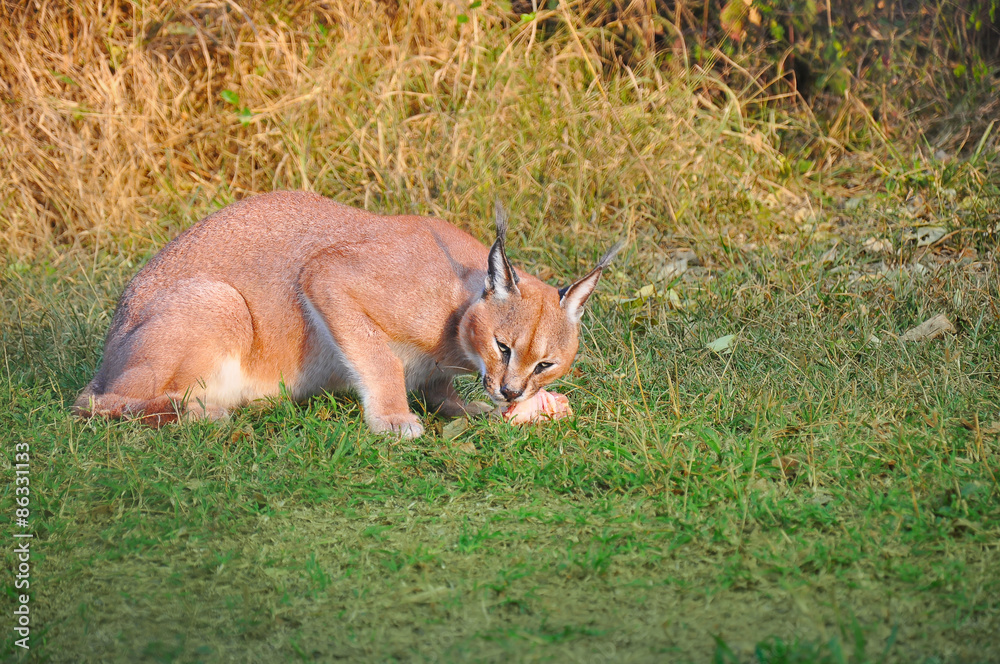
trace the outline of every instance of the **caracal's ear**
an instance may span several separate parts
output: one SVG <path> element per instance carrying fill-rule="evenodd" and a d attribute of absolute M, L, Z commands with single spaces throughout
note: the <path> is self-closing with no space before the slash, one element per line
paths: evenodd
<path fill-rule="evenodd" d="M 519 296 L 520 292 L 517 286 L 519 279 L 505 253 L 505 243 L 508 226 L 508 214 L 498 200 L 495 205 L 497 237 L 490 251 L 488 261 L 488 268 L 485 285 L 484 297 L 492 297 L 502 300 L 512 296 Z"/>
<path fill-rule="evenodd" d="M 606 252 L 592 271 L 572 284 L 560 290 L 560 305 L 572 321 L 579 322 L 583 312 L 584 305 L 594 290 L 604 269 L 608 266 L 618 252 L 624 247 L 627 240 L 623 239 L 618 242 Z"/>

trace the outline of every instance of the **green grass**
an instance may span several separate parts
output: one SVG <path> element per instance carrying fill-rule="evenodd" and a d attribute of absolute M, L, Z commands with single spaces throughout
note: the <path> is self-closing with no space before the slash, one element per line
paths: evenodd
<path fill-rule="evenodd" d="M 278 661 L 352 659 L 375 661 L 758 661 L 762 662 L 991 661 L 1000 658 L 995 636 L 1000 628 L 1000 503 L 997 499 L 1000 341 L 996 263 L 947 262 L 930 275 L 908 270 L 866 278 L 880 259 L 865 253 L 848 213 L 834 258 L 821 261 L 834 239 L 803 231 L 758 241 L 706 238 L 690 242 L 703 265 L 670 284 L 684 308 L 671 308 L 669 296 L 620 303 L 651 281 L 663 241 L 637 241 L 606 280 L 587 317 L 579 370 L 562 385 L 578 415 L 569 421 L 520 429 L 483 419 L 449 442 L 435 433 L 413 443 L 368 435 L 353 397 L 335 396 L 238 412 L 229 423 L 191 423 L 153 431 L 131 423 L 76 422 L 66 409 L 95 367 L 115 296 L 135 268 L 107 255 L 50 267 L 9 265 L 3 276 L 3 366 L 0 372 L 0 427 L 7 441 L 31 446 L 34 631 L 31 656 L 41 661 Z M 902 343 L 893 337 L 938 312 L 956 322 L 959 334 L 924 343 Z M 554 264 L 569 248 L 549 243 L 524 261 Z M 726 334 L 737 334 L 731 354 L 711 353 L 705 344 Z M 12 514 L 12 469 L 5 467 L 1 506 Z M 5 653 L 19 655 L 6 635 Z M 10 542 L 11 522 L 0 529 Z"/>

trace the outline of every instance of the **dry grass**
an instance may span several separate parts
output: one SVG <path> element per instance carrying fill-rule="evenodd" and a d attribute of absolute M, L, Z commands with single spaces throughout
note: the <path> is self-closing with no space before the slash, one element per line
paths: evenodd
<path fill-rule="evenodd" d="M 699 216 L 732 191 L 754 191 L 781 167 L 781 157 L 771 148 L 777 125 L 751 126 L 744 113 L 753 96 L 738 97 L 709 77 L 688 71 L 664 72 L 649 61 L 631 68 L 608 62 L 606 32 L 585 27 L 567 5 L 548 15 L 547 22 L 516 22 L 493 2 L 468 12 L 472 19 L 462 23 L 453 3 L 378 3 L 338 0 L 326 2 L 191 2 L 33 3 L 30 9 L 6 10 L 0 18 L 0 95 L 0 151 L 0 246 L 10 255 L 26 258 L 83 246 L 92 249 L 127 238 L 163 240 L 178 229 L 161 230 L 157 222 L 172 210 L 186 226 L 211 208 L 255 192 L 279 188 L 312 189 L 349 203 L 396 211 L 412 208 L 483 228 L 492 197 L 501 195 L 526 217 L 557 231 L 590 232 L 592 212 L 609 232 L 639 224 L 697 227 Z M 557 34 L 543 40 L 538 26 L 556 23 Z"/>

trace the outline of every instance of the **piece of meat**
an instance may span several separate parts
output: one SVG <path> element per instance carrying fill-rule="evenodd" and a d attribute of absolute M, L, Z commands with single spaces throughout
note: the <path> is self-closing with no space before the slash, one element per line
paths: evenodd
<path fill-rule="evenodd" d="M 504 419 L 511 424 L 517 425 L 526 423 L 549 420 L 557 420 L 572 415 L 572 411 L 567 397 L 562 394 L 539 389 L 534 396 L 523 401 L 511 404 L 503 413 Z"/>

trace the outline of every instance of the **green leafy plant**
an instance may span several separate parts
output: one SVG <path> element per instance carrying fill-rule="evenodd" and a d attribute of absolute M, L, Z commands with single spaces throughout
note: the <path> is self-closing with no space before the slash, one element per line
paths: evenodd
<path fill-rule="evenodd" d="M 227 89 L 220 92 L 220 98 L 225 102 L 233 107 L 237 118 L 243 126 L 249 125 L 254 114 L 245 106 L 241 106 L 239 95 L 231 90 Z"/>

